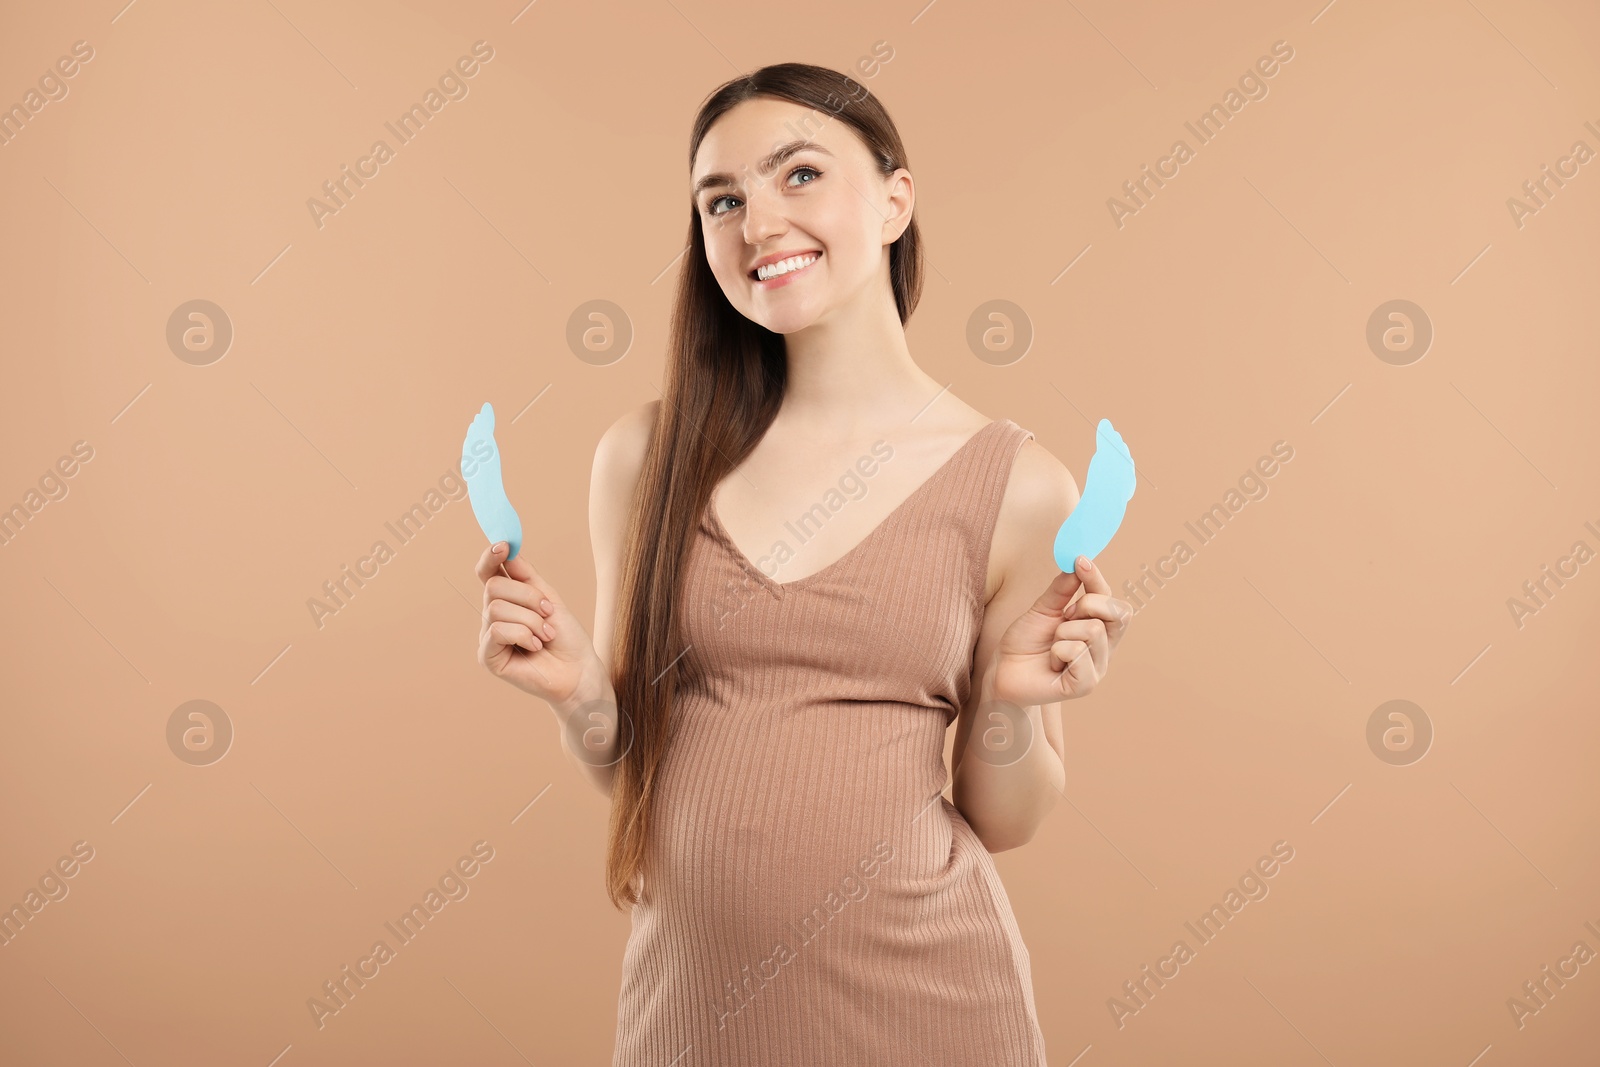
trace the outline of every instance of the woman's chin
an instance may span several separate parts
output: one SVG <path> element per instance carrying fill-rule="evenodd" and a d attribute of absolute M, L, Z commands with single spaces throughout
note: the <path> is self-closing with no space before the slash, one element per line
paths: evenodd
<path fill-rule="evenodd" d="M 817 309 L 808 306 L 779 309 L 770 308 L 753 309 L 753 313 L 747 313 L 747 317 L 771 332 L 787 335 L 797 332 L 815 323 L 820 316 Z"/>

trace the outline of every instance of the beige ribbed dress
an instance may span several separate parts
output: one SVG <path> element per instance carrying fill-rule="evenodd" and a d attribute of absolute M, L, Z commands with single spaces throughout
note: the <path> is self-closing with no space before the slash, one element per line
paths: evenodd
<path fill-rule="evenodd" d="M 940 1067 L 1046 1067 L 1044 1044 L 1035 1011 L 1028 954 L 991 856 L 954 805 L 943 798 L 945 733 L 969 695 L 992 534 L 1011 465 L 1029 432 L 1002 418 L 983 427 L 848 554 L 817 573 L 777 583 L 740 552 L 709 505 L 692 546 L 683 589 L 689 650 L 661 773 L 647 848 L 653 875 L 645 880 L 624 955 L 614 1067 L 824 1067 L 931 1064 Z M 794 546 L 804 539 L 790 526 L 781 539 Z"/>

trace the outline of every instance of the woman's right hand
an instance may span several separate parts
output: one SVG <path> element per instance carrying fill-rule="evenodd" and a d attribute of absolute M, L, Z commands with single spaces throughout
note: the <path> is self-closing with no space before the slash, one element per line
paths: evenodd
<path fill-rule="evenodd" d="M 507 543 L 498 542 L 486 548 L 475 569 L 484 586 L 484 615 L 477 660 L 497 677 L 559 708 L 570 701 L 587 679 L 591 686 L 605 676 L 604 668 L 587 633 L 556 592 L 528 563 L 525 552 L 507 563 Z"/>

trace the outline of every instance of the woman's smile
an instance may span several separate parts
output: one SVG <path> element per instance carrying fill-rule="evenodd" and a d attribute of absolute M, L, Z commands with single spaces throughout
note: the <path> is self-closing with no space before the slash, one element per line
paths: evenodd
<path fill-rule="evenodd" d="M 750 273 L 756 288 L 763 290 L 777 288 L 788 284 L 807 272 L 824 254 L 819 251 L 813 251 L 785 259 L 769 265 L 763 265 Z M 768 273 L 776 269 L 779 273 Z"/>

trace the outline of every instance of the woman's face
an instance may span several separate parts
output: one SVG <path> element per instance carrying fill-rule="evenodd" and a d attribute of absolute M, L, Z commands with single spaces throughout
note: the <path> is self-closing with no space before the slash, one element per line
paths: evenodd
<path fill-rule="evenodd" d="M 876 299 L 887 280 L 888 248 L 910 224 L 913 195 L 910 174 L 903 167 L 886 177 L 877 169 L 865 144 L 848 125 L 822 112 L 783 100 L 759 97 L 740 103 L 717 120 L 702 140 L 691 174 L 691 188 L 710 267 L 731 304 L 743 315 L 775 333 L 790 334 L 813 324 L 853 300 Z M 797 256 L 815 259 L 812 263 L 769 278 L 757 277 L 757 265 Z"/>

